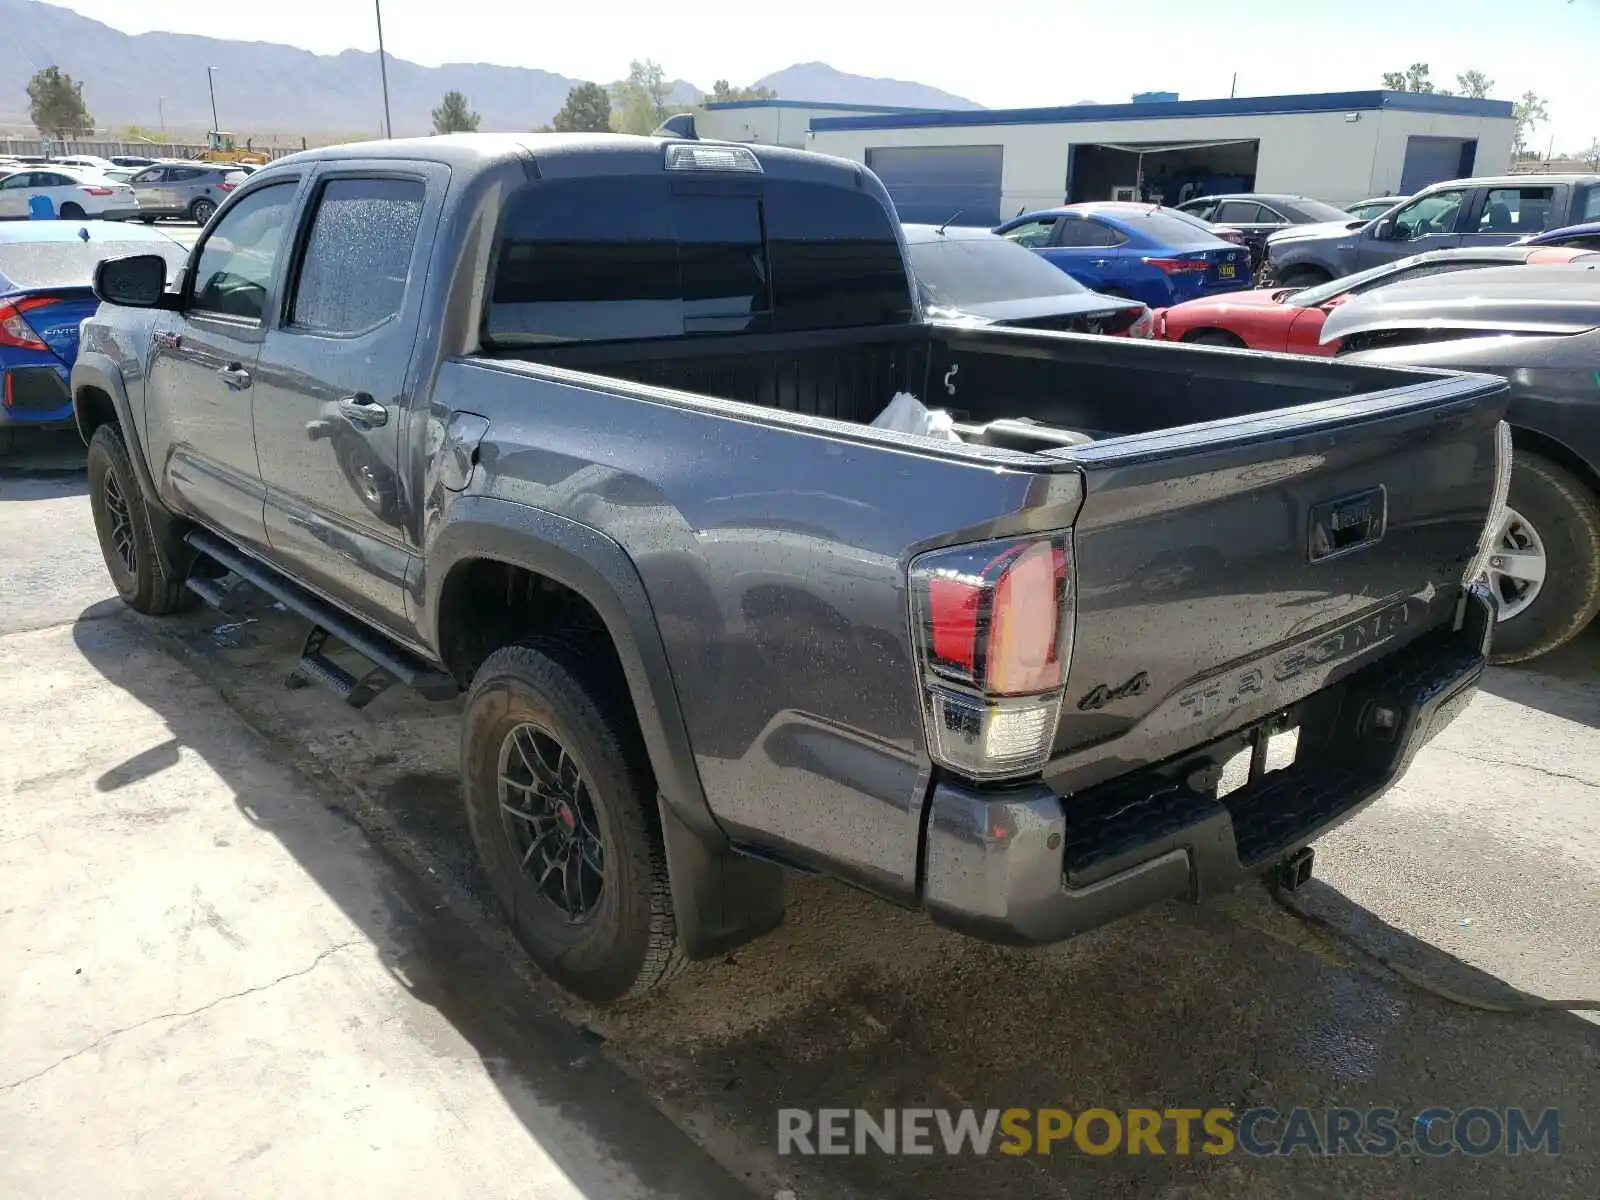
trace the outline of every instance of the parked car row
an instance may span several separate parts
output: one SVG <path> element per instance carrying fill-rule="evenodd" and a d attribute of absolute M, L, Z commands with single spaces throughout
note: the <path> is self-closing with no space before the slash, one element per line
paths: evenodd
<path fill-rule="evenodd" d="M 114 161 L 91 156 L 76 156 L 36 162 L 0 163 L 0 220 L 47 216 L 68 219 L 140 219 L 148 223 L 165 218 L 186 219 L 204 225 L 227 193 L 248 176 L 248 171 L 236 165 L 174 161 L 138 160 L 132 155 Z"/>
<path fill-rule="evenodd" d="M 170 279 L 184 263 L 185 247 L 163 233 L 121 223 L 89 220 L 80 222 L 34 221 L 0 226 L 0 408 L 0 454 L 9 451 L 17 427 L 65 424 L 73 417 L 67 377 L 77 353 L 80 323 L 98 307 L 92 289 L 94 271 L 101 259 L 130 254 L 156 254 L 166 260 Z"/>

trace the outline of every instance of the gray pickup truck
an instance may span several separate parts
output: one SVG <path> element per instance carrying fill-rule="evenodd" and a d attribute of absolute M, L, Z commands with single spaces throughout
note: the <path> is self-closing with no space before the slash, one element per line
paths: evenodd
<path fill-rule="evenodd" d="M 1311 286 L 1394 260 L 1437 249 L 1506 245 L 1531 234 L 1600 218 L 1600 175 L 1524 175 L 1447 181 L 1425 189 L 1396 210 L 1364 224 L 1358 221 L 1302 226 L 1269 235 L 1259 285 Z"/>
<path fill-rule="evenodd" d="M 293 680 L 319 682 L 362 705 L 396 682 L 463 705 L 460 781 L 476 846 L 503 909 L 531 956 L 573 992 L 601 1002 L 644 991 L 685 961 L 727 951 L 782 920 L 785 869 L 823 872 L 976 936 L 1018 944 L 1056 941 L 1167 897 L 1199 900 L 1266 872 L 1303 879 L 1311 840 L 1380 795 L 1469 696 L 1485 662 L 1493 605 L 1478 580 L 1510 469 L 1503 380 L 1056 333 L 934 324 L 921 315 L 890 199 L 862 166 L 798 152 L 668 137 L 467 135 L 329 148 L 279 160 L 239 186 L 201 236 L 174 291 L 159 258 L 104 261 L 71 381 L 100 541 L 115 587 L 137 612 L 168 615 L 248 580 L 312 622 Z M 901 391 L 952 414 L 958 441 L 895 431 L 872 423 Z"/>

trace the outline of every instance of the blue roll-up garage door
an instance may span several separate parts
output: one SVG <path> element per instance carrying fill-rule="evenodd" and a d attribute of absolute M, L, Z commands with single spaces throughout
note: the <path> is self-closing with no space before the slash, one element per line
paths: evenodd
<path fill-rule="evenodd" d="M 921 147 L 870 148 L 867 152 L 867 165 L 884 183 L 903 222 L 940 224 L 949 221 L 959 212 L 953 224 L 987 226 L 1000 223 L 1002 146 L 945 146 Z"/>
<path fill-rule="evenodd" d="M 1471 176 L 1477 144 L 1476 139 L 1445 138 L 1415 135 L 1408 138 L 1400 189 L 1402 194 L 1411 195 L 1434 183 Z"/>

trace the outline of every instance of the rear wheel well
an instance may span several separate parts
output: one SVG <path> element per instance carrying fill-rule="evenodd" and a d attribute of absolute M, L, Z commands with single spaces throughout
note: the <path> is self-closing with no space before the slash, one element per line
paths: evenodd
<path fill-rule="evenodd" d="M 79 388 L 74 398 L 76 421 L 83 440 L 87 443 L 97 429 L 106 424 L 116 425 L 118 420 L 114 402 L 108 393 L 98 387 L 87 386 Z"/>
<path fill-rule="evenodd" d="M 1524 427 L 1512 425 L 1513 452 L 1525 452 L 1539 455 L 1567 469 L 1580 479 L 1596 496 L 1600 498 L 1600 471 L 1562 443 L 1546 435 Z"/>
<path fill-rule="evenodd" d="M 627 697 L 626 679 L 614 641 L 598 611 L 585 597 L 558 581 L 522 567 L 493 559 L 474 559 L 453 566 L 443 585 L 438 602 L 438 641 L 441 660 L 465 689 L 481 665 L 497 649 L 536 637 L 555 639 L 580 653 L 587 668 L 607 692 Z M 627 706 L 629 719 L 634 719 L 631 702 Z"/>
<path fill-rule="evenodd" d="M 1217 345 L 1244 348 L 1247 344 L 1243 339 L 1229 331 L 1216 328 L 1195 329 L 1183 336 L 1182 341 L 1188 343 Z"/>

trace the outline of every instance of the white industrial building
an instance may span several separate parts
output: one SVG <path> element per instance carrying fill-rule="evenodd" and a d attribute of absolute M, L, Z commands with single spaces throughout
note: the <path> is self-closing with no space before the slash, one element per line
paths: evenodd
<path fill-rule="evenodd" d="M 959 210 L 961 224 L 992 224 L 1021 212 L 1074 201 L 1143 198 L 1175 204 L 1195 194 L 1237 191 L 1302 194 L 1338 204 L 1384 194 L 1408 194 L 1438 180 L 1506 172 L 1512 156 L 1513 127 L 1511 102 L 1383 91 L 975 111 L 892 110 L 781 100 L 708 104 L 696 117 L 701 137 L 805 147 L 865 163 L 882 178 L 905 221 L 943 221 Z"/>

